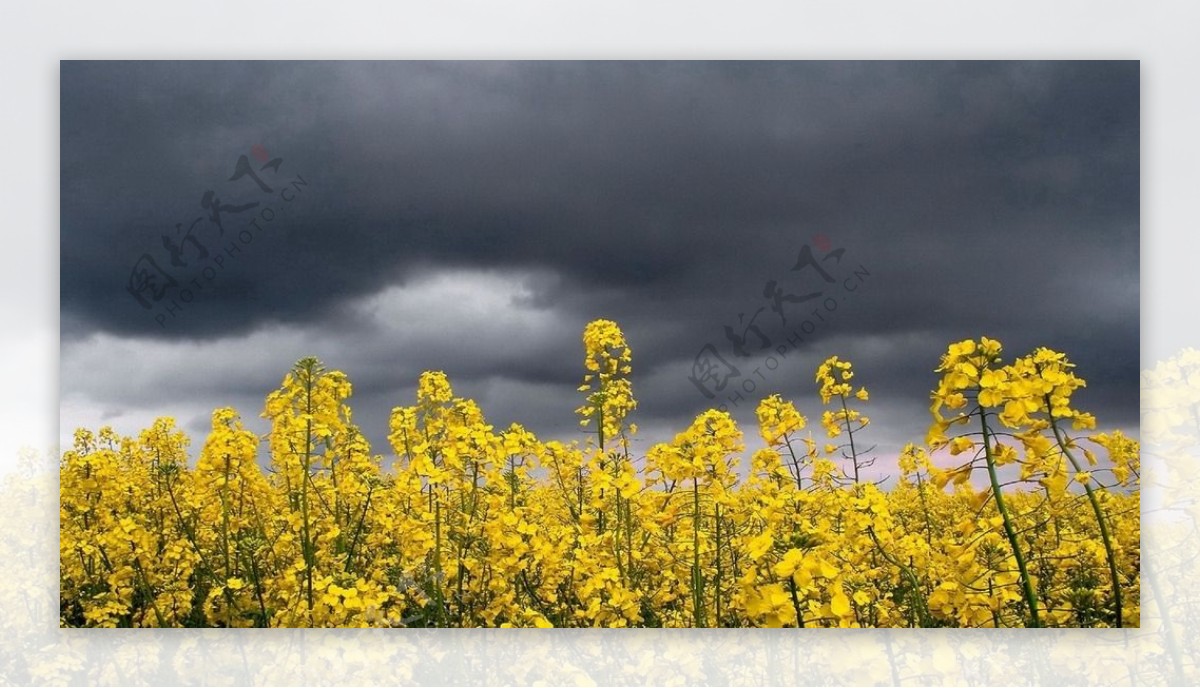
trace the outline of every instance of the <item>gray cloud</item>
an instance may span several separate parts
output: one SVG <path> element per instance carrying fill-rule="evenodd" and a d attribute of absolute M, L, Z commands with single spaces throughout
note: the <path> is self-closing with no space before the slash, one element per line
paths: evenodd
<path fill-rule="evenodd" d="M 763 308 L 756 321 L 777 346 L 819 301 L 783 305 L 792 327 L 784 327 L 762 294 L 768 279 L 795 295 L 824 290 L 840 299 L 838 309 L 747 397 L 777 391 L 796 397 L 811 416 L 817 411 L 811 369 L 829 353 L 852 358 L 873 391 L 881 452 L 923 435 L 933 368 L 947 341 L 985 334 L 1002 340 L 1014 355 L 1042 344 L 1068 351 L 1089 383 L 1079 399 L 1109 425 L 1137 427 L 1139 329 L 1139 74 L 1137 62 L 806 63 L 184 63 L 64 62 L 61 73 L 63 424 L 100 424 L 102 415 L 132 423 L 170 406 L 198 428 L 212 406 L 236 402 L 250 416 L 296 357 L 315 352 L 356 381 L 356 412 L 379 443 L 390 407 L 406 400 L 421 369 L 443 368 L 497 420 L 522 420 L 541 433 L 571 436 L 582 324 L 599 316 L 618 319 L 634 347 L 640 424 L 663 436 L 683 427 L 694 412 L 710 404 L 687 379 L 695 354 L 708 342 L 747 374 L 766 353 L 737 358 L 722 330 Z M 164 316 L 178 288 L 144 310 L 125 289 L 134 263 L 144 252 L 192 287 L 191 300 Z M 161 239 L 202 216 L 201 196 L 211 189 L 228 205 L 261 204 L 224 217 L 225 233 L 203 219 L 193 233 L 211 254 L 205 264 L 185 245 L 186 268 L 172 267 Z M 838 280 L 828 285 L 813 272 L 788 271 L 817 234 L 846 252 L 824 264 Z M 229 182 L 236 160 L 257 144 L 283 163 L 260 173 L 274 193 L 262 193 L 248 177 Z M 840 292 L 841 282 L 860 266 L 870 273 L 855 293 Z M 307 183 L 286 203 L 277 193 L 299 174 Z M 266 207 L 276 214 L 259 232 L 246 222 Z M 209 282 L 199 271 L 223 255 Z"/>

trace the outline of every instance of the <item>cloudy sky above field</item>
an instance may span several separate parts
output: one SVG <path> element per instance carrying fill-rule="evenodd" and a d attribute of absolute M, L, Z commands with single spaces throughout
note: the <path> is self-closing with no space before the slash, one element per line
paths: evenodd
<path fill-rule="evenodd" d="M 517 420 L 547 438 L 575 439 L 582 327 L 600 316 L 619 321 L 633 349 L 642 443 L 669 438 L 703 408 L 725 402 L 753 436 L 753 403 L 769 392 L 791 396 L 809 417 L 820 416 L 812 370 L 829 353 L 852 359 L 871 396 L 869 441 L 883 457 L 925 434 L 934 368 L 948 341 L 984 335 L 1000 339 L 1012 355 L 1043 345 L 1067 351 L 1088 383 L 1077 399 L 1106 425 L 1137 432 L 1139 392 L 1139 72 L 1137 63 L 182 63 L 64 62 L 61 71 L 61 434 L 106 423 L 132 434 L 156 415 L 172 415 L 201 442 L 213 407 L 233 405 L 259 430 L 262 400 L 298 357 L 314 355 L 351 376 L 355 417 L 383 453 L 389 409 L 411 403 L 420 371 L 439 368 L 499 426 Z M 737 372 L 724 382 L 688 380 L 706 344 Z M 795 269 L 806 245 L 831 282 L 812 266 Z M 725 330 L 745 338 L 742 357 Z M 769 281 L 784 300 L 766 297 Z"/>

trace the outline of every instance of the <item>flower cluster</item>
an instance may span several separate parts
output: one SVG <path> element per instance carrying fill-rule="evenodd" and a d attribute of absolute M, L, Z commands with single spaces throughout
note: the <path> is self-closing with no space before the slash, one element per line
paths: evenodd
<path fill-rule="evenodd" d="M 818 368 L 815 376 L 821 398 L 826 407 L 822 415 L 822 425 L 829 439 L 836 439 L 845 434 L 847 440 L 842 444 L 826 443 L 825 452 L 831 455 L 839 454 L 851 463 L 853 482 L 859 482 L 864 470 L 875 464 L 873 459 L 867 458 L 855 441 L 855 433 L 861 431 L 869 425 L 871 419 L 852 406 L 851 399 L 866 403 L 869 399 L 869 394 L 865 387 L 861 387 L 855 392 L 850 382 L 854 375 L 851 362 L 832 356 L 824 361 Z"/>
<path fill-rule="evenodd" d="M 577 390 L 586 394 L 585 404 L 577 409 L 583 427 L 594 425 L 598 434 L 598 442 L 601 449 L 605 447 L 606 442 L 622 434 L 624 418 L 636 407 L 629 376 L 632 372 L 631 353 L 622 332 L 615 322 L 608 320 L 596 320 L 587 325 L 583 334 L 583 342 L 586 354 L 584 363 L 587 371 L 582 384 Z"/>
<path fill-rule="evenodd" d="M 860 441 L 871 434 L 860 408 L 869 398 L 848 361 L 831 356 L 815 371 L 825 436 L 845 442 L 820 449 L 796 403 L 775 394 L 762 399 L 756 411 L 761 446 L 747 454 L 745 433 L 726 411 L 704 410 L 681 433 L 636 455 L 631 450 L 633 398 L 630 348 L 615 322 L 600 320 L 585 329 L 582 422 L 595 433 L 582 442 L 544 441 L 519 424 L 497 427 L 438 370 L 421 374 L 414 399 L 391 410 L 388 428 L 389 457 L 377 454 L 351 416 L 351 382 L 313 358 L 301 359 L 266 398 L 263 414 L 271 429 L 262 438 L 246 428 L 234 409 L 217 409 L 193 461 L 188 437 L 167 417 L 134 437 L 80 430 L 60 463 L 60 619 L 63 626 L 454 627 L 885 627 L 1136 626 L 1139 614 L 1138 442 L 1117 431 L 1093 433 L 1097 419 L 1076 407 L 1073 394 L 1084 385 L 1065 355 L 1042 348 L 1004 364 L 999 343 L 985 338 L 952 344 L 939 365 L 928 442 L 909 444 L 897 458 L 898 475 L 886 490 Z"/>
<path fill-rule="evenodd" d="M 1005 365 L 1000 342 L 984 337 L 978 341 L 966 340 L 950 345 L 937 370 L 943 375 L 932 395 L 933 422 L 926 439 L 932 450 L 948 447 L 951 455 L 967 459 L 949 470 L 928 467 L 932 483 L 939 488 L 950 482 L 967 486 L 977 467 L 986 473 L 990 489 L 979 492 L 981 501 L 994 503 L 997 547 L 1012 561 L 1008 572 L 1020 583 L 1020 604 L 1028 626 L 1046 625 L 1042 609 L 1057 620 L 1064 612 L 1045 603 L 1050 594 L 1035 569 L 1037 539 L 1031 532 L 1053 523 L 1057 539 L 1054 556 L 1079 556 L 1086 551 L 1105 566 L 1107 595 L 1092 600 L 1115 627 L 1137 622 L 1126 602 L 1126 588 L 1137 589 L 1136 576 L 1121 573 L 1137 559 L 1115 534 L 1122 524 L 1112 506 L 1113 488 L 1133 492 L 1138 488 L 1129 467 L 1137 450 L 1120 433 L 1095 435 L 1089 441 L 1110 451 L 1109 467 L 1101 467 L 1095 453 L 1069 434 L 1064 422 L 1069 419 L 1073 431 L 1095 429 L 1095 417 L 1072 406 L 1072 394 L 1086 383 L 1072 372 L 1074 366 L 1063 353 L 1042 347 Z M 1063 544 L 1060 528 L 1067 514 L 1074 519 L 1082 501 L 1096 536 L 1086 541 Z M 1045 493 L 1032 500 L 1030 491 L 1007 495 L 1000 474 L 1015 469 L 1017 482 L 1038 484 Z M 954 425 L 964 429 L 952 438 L 948 434 Z M 958 412 L 947 419 L 941 412 L 943 408 Z M 1082 486 L 1083 499 L 1069 487 Z"/>

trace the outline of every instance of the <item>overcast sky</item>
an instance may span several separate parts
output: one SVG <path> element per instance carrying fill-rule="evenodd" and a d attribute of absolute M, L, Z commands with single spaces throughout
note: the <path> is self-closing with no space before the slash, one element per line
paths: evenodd
<path fill-rule="evenodd" d="M 618 320 L 633 350 L 641 445 L 671 437 L 704 408 L 725 403 L 753 437 L 753 407 L 764 394 L 783 393 L 815 422 L 821 412 L 812 371 L 829 354 L 851 359 L 871 395 L 866 441 L 883 457 L 924 436 L 934 369 L 948 342 L 983 335 L 1001 340 L 1010 356 L 1044 345 L 1067 352 L 1089 384 L 1076 398 L 1106 426 L 1137 433 L 1139 392 L 1139 70 L 1137 62 L 870 63 L 554 63 L 63 62 L 61 73 L 61 433 L 106 424 L 133 434 L 157 415 L 174 415 L 200 445 L 214 407 L 232 405 L 259 431 L 263 398 L 298 358 L 312 354 L 350 375 L 355 417 L 383 455 L 389 409 L 411 403 L 422 370 L 446 370 L 458 393 L 475 398 L 498 427 L 518 420 L 545 439 L 580 439 L 575 414 L 583 355 L 580 334 L 588 320 Z M 711 352 L 715 378 L 696 374 L 700 352 Z"/>

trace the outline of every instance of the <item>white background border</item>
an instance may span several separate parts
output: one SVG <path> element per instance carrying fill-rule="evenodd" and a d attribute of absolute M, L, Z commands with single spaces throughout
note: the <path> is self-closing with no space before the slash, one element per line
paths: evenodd
<path fill-rule="evenodd" d="M 1200 346 L 1200 320 L 1190 306 L 1197 244 L 1194 216 L 1198 177 L 1200 98 L 1197 91 L 1199 3 L 1136 2 L 738 2 L 444 2 L 427 4 L 302 2 L 157 2 L 5 4 L 0 13 L 0 232 L 5 266 L 0 271 L 0 390 L 0 473 L 5 476 L 0 508 L 0 682 L 139 683 L 651 683 L 786 684 L 1197 683 L 1197 623 L 1188 614 L 1165 625 L 1145 601 L 1143 629 L 1131 631 L 857 632 L 698 631 L 218 632 L 86 632 L 57 630 L 57 490 L 55 482 L 58 390 L 58 60 L 63 59 L 421 58 L 818 59 L 1104 58 L 1142 60 L 1142 352 L 1144 369 L 1190 345 Z M 1191 610 L 1172 590 L 1200 589 L 1196 568 L 1153 550 L 1155 524 L 1146 523 L 1146 558 L 1170 578 L 1163 607 Z M 1175 456 L 1163 501 L 1194 504 L 1196 455 Z M 1147 478 L 1168 481 L 1166 467 L 1147 455 Z"/>

